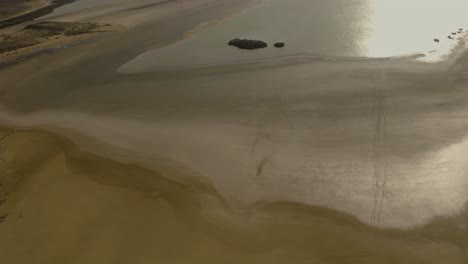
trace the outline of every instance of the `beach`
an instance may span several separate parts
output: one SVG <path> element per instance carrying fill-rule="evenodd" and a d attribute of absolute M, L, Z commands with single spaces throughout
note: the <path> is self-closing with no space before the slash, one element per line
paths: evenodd
<path fill-rule="evenodd" d="M 122 25 L 125 29 L 29 58 L 0 69 L 0 108 L 1 144 L 0 203 L 0 263 L 136 263 L 219 263 L 466 263 L 468 259 L 468 189 L 466 104 L 468 81 L 468 54 L 465 48 L 465 35 L 460 33 L 450 51 L 432 63 L 418 59 L 433 53 L 412 54 L 345 56 L 297 52 L 292 42 L 290 50 L 243 53 L 233 62 L 236 50 L 213 60 L 193 59 L 192 55 L 219 52 L 230 47 L 216 39 L 215 29 L 237 28 L 235 19 L 248 17 L 253 9 L 262 7 L 260 1 L 108 1 L 100 3 L 86 0 L 64 5 L 42 20 Z M 216 43 L 224 48 L 210 49 Z M 264 38 L 271 43 L 278 38 Z M 177 53 L 187 55 L 174 58 Z"/>

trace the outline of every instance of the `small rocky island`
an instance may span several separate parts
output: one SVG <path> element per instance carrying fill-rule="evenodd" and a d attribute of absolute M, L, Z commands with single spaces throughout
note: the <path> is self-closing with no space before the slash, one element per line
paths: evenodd
<path fill-rule="evenodd" d="M 260 40 L 256 40 L 244 39 L 235 38 L 235 39 L 229 41 L 228 44 L 228 45 L 238 47 L 236 48 L 251 50 L 263 48 L 265 48 L 269 45 L 265 42 Z"/>
<path fill-rule="evenodd" d="M 274 45 L 274 47 L 279 48 L 285 47 L 285 43 L 283 42 L 276 42 Z"/>

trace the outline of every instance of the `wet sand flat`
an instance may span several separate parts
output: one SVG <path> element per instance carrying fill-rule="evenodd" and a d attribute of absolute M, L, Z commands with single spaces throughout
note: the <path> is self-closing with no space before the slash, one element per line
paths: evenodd
<path fill-rule="evenodd" d="M 285 200 L 329 207 L 351 213 L 367 223 L 386 226 L 412 226 L 424 223 L 437 216 L 457 213 L 467 200 L 463 155 L 465 133 L 463 99 L 465 81 L 463 56 L 454 61 L 431 65 L 404 60 L 338 61 L 294 60 L 219 68 L 130 75 L 120 75 L 114 71 L 135 54 L 150 46 L 167 45 L 166 39 L 176 39 L 195 24 L 224 16 L 217 5 L 205 7 L 205 12 L 182 11 L 179 16 L 160 17 L 156 27 L 139 26 L 111 37 L 34 59 L 2 71 L 3 103 L 6 108 L 2 115 L 2 121 L 14 125 L 46 128 L 77 133 L 105 143 L 109 149 L 105 153 L 149 167 L 154 165 L 154 157 L 164 157 L 182 164 L 194 171 L 195 177 L 211 182 L 232 204 L 241 208 L 256 202 Z M 97 152 L 104 151 L 93 143 L 85 146 Z M 37 67 L 52 60 L 55 65 L 43 68 Z M 187 21 L 187 24 L 167 23 L 169 21 Z M 21 77 L 23 72 L 31 72 L 26 78 Z M 156 30 L 160 34 L 145 34 Z"/>
<path fill-rule="evenodd" d="M 404 62 L 320 62 L 273 66 L 257 69 L 252 65 L 234 74 L 231 68 L 224 70 L 169 73 L 121 77 L 102 86 L 90 84 L 88 88 L 92 93 L 73 89 L 77 86 L 85 87 L 83 83 L 67 83 L 63 90 L 58 86 L 48 85 L 37 90 L 5 92 L 5 103 L 10 99 L 13 107 L 20 101 L 31 102 L 35 97 L 36 105 L 28 104 L 21 113 L 11 112 L 0 116 L 4 122 L 21 126 L 73 131 L 110 145 L 119 158 L 151 167 L 154 163 L 152 157 L 164 157 L 182 163 L 213 184 L 231 202 L 241 207 L 260 201 L 272 201 L 285 200 L 329 207 L 351 213 L 368 223 L 387 226 L 412 226 L 425 223 L 436 216 L 458 213 L 466 202 L 465 151 L 464 76 L 461 70 L 448 73 L 438 66 L 431 67 Z M 203 85 L 203 89 L 189 89 L 194 81 Z M 92 143 L 85 146 L 96 151 L 104 151 Z M 49 96 L 52 92 L 61 100 L 53 102 Z M 62 75 L 69 76 L 65 69 L 61 67 Z M 20 85 L 28 88 L 28 79 Z M 289 70 L 287 78 L 283 75 L 285 68 Z M 297 79 L 305 80 L 302 84 L 293 81 Z M 138 93 L 133 93 L 137 82 Z M 332 80 L 331 76 L 343 76 Z"/>
<path fill-rule="evenodd" d="M 370 227 L 350 216 L 328 209 L 309 207 L 291 203 L 278 203 L 259 205 L 241 213 L 230 210 L 221 197 L 208 186 L 191 187 L 163 178 L 159 172 L 152 171 L 130 164 L 124 164 L 81 151 L 68 140 L 40 131 L 2 130 L 0 155 L 2 162 L 0 176 L 2 203 L 0 213 L 5 218 L 0 225 L 0 259 L 8 263 L 129 263 L 151 263 L 156 260 L 171 263 L 217 263 L 221 262 L 266 263 L 417 263 L 465 263 L 467 259 L 466 227 L 468 223 L 466 214 L 437 219 L 419 228 L 403 231 Z"/>

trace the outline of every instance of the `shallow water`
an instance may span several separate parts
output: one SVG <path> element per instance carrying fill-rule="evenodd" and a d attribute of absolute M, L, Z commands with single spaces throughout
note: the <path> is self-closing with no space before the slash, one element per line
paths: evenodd
<path fill-rule="evenodd" d="M 437 56 L 431 55 L 431 59 L 444 57 L 455 44 L 460 35 L 457 31 L 467 25 L 468 19 L 463 11 L 468 7 L 467 3 L 461 0 L 438 1 L 434 0 L 395 1 L 377 0 L 317 0 L 313 1 L 295 0 L 286 1 L 280 0 L 270 0 L 241 14 L 200 32 L 187 39 L 166 48 L 148 51 L 122 67 L 119 71 L 128 73 L 161 69 L 231 63 L 288 56 L 351 57 L 378 57 L 405 56 L 419 54 L 429 54 L 436 50 L 440 51 Z M 242 51 L 226 45 L 229 40 L 237 37 L 259 39 L 269 42 L 270 48 L 252 51 Z M 273 42 L 286 41 L 286 48 L 278 49 L 272 48 Z M 447 38 L 452 32 L 456 33 L 453 40 Z M 437 44 L 435 38 L 441 40 Z"/>
<path fill-rule="evenodd" d="M 125 0 L 79 0 L 63 6 L 54 10 L 55 11 L 46 16 L 41 17 L 41 19 L 47 19 L 62 15 L 67 14 L 85 9 L 89 9 L 96 8 L 96 7 L 109 5 L 125 2 Z"/>

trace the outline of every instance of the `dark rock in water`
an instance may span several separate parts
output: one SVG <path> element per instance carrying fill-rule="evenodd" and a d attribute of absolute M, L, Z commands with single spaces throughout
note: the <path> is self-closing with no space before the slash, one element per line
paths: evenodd
<path fill-rule="evenodd" d="M 285 46 L 285 43 L 281 42 L 276 42 L 274 45 L 274 47 L 279 48 L 281 48 Z"/>
<path fill-rule="evenodd" d="M 438 39 L 434 39 L 434 42 L 440 42 L 440 40 Z"/>
<path fill-rule="evenodd" d="M 0 216 L 0 223 L 4 222 L 6 218 L 6 216 Z"/>
<path fill-rule="evenodd" d="M 266 48 L 268 46 L 265 42 L 258 40 L 240 39 L 236 38 L 228 42 L 228 45 L 237 47 L 241 49 L 253 50 L 254 49 Z"/>
<path fill-rule="evenodd" d="M 450 34 L 455 35 L 458 33 L 453 32 Z"/>
<path fill-rule="evenodd" d="M 453 39 L 453 37 L 449 35 L 448 37 L 449 39 Z"/>

